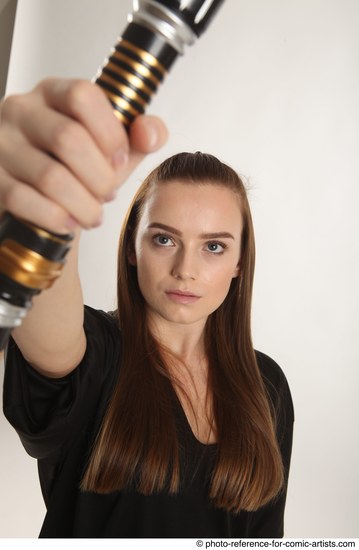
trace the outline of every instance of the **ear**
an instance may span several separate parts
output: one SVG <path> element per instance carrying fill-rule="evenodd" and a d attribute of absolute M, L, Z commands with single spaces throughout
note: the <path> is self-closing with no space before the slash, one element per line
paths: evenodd
<path fill-rule="evenodd" d="M 240 272 L 240 265 L 238 264 L 233 273 L 232 278 L 237 278 L 239 276 Z"/>
<path fill-rule="evenodd" d="M 135 251 L 132 246 L 129 246 L 127 252 L 127 257 L 129 264 L 133 266 L 137 266 L 137 260 Z"/>

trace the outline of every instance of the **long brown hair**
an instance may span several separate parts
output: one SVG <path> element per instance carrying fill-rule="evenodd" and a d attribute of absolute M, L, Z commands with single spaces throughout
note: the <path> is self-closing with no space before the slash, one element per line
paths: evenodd
<path fill-rule="evenodd" d="M 192 184 L 212 184 L 224 186 L 239 196 L 243 223 L 239 277 L 233 279 L 227 296 L 222 304 L 206 321 L 205 342 L 209 365 L 208 382 L 212 398 L 217 440 L 217 456 L 209 490 L 209 497 L 216 506 L 231 511 L 254 510 L 271 500 L 281 489 L 283 482 L 283 468 L 275 430 L 275 417 L 257 363 L 251 336 L 251 303 L 255 258 L 254 234 L 250 210 L 244 185 L 234 170 L 211 155 L 199 153 L 181 153 L 166 160 L 146 178 L 133 200 L 121 232 L 118 257 L 118 316 L 123 345 L 123 353 L 118 380 L 81 485 L 84 490 L 106 493 L 131 487 L 146 495 L 160 491 L 179 492 L 181 480 L 181 469 L 178 437 L 174 412 L 171 379 L 160 344 L 151 333 L 147 324 L 145 302 L 138 285 L 136 268 L 128 263 L 128 251 L 133 246 L 134 238 L 145 202 L 154 186 L 169 184 L 175 180 Z"/>

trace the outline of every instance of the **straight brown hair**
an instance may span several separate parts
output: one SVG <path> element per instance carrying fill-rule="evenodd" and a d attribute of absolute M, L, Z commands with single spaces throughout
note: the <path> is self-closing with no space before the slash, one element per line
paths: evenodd
<path fill-rule="evenodd" d="M 252 511 L 265 504 L 278 494 L 283 484 L 283 465 L 276 436 L 275 415 L 258 367 L 251 336 L 251 305 L 255 258 L 255 249 L 253 225 L 246 191 L 242 181 L 234 170 L 213 156 L 201 153 L 180 153 L 166 160 L 147 177 L 133 199 L 120 236 L 118 259 L 118 318 L 123 347 L 123 354 L 117 383 L 107 410 L 82 482 L 82 489 L 102 493 L 125 490 L 131 487 L 146 495 L 161 491 L 173 494 L 179 492 L 181 485 L 181 468 L 178 437 L 174 412 L 173 384 L 161 345 L 151 333 L 146 320 L 146 305 L 138 285 L 136 267 L 129 264 L 128 257 L 145 203 L 155 185 L 167 185 L 176 180 L 182 183 L 225 186 L 239 196 L 243 223 L 240 265 L 240 276 L 233 279 L 227 296 L 222 304 L 207 320 L 205 331 L 205 342 L 209 365 L 208 382 L 213 404 L 213 413 L 217 439 L 217 456 L 208 494 L 215 506 L 237 513 L 241 510 Z"/>

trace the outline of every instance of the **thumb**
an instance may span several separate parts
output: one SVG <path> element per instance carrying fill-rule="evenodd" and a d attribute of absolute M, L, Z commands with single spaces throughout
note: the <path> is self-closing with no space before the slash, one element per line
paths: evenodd
<path fill-rule="evenodd" d="M 139 115 L 131 125 L 129 131 L 129 144 L 130 148 L 128 158 L 124 165 L 122 160 L 116 167 L 118 175 L 118 185 L 121 185 L 130 175 L 147 154 L 154 152 L 161 148 L 167 141 L 168 134 L 166 126 L 160 118 L 154 116 L 144 115 Z"/>
<path fill-rule="evenodd" d="M 168 131 L 163 121 L 159 118 L 155 116 L 141 115 L 136 118 L 130 127 L 129 136 L 131 149 L 136 152 L 145 154 L 157 151 L 160 148 L 166 143 L 168 136 Z"/>

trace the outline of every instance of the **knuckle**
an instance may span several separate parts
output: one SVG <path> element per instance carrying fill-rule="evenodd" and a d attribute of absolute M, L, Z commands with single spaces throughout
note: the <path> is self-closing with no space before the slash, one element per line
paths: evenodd
<path fill-rule="evenodd" d="M 36 186 L 40 192 L 48 196 L 51 195 L 53 190 L 57 185 L 61 178 L 60 170 L 61 172 L 60 166 L 53 162 L 48 162 L 42 169 L 39 174 L 38 178 L 36 182 Z"/>
<path fill-rule="evenodd" d="M 17 209 L 22 199 L 21 193 L 17 185 L 10 185 L 4 190 L 2 194 L 2 198 L 1 202 L 4 209 L 10 212 L 16 212 Z"/>
<path fill-rule="evenodd" d="M 128 146 L 128 138 L 126 133 L 119 120 L 113 115 L 111 106 L 103 91 L 100 87 L 91 82 L 82 80 L 76 80 L 70 85 L 67 91 L 67 99 L 69 111 L 76 117 L 83 120 L 92 121 L 93 128 L 96 128 L 96 138 L 103 149 L 111 155 L 119 147 L 125 142 Z"/>
<path fill-rule="evenodd" d="M 2 103 L 1 110 L 1 121 L 5 122 L 10 121 L 18 117 L 20 112 L 22 112 L 23 108 L 24 101 L 21 95 L 11 95 L 4 99 Z"/>
<path fill-rule="evenodd" d="M 45 96 L 47 91 L 47 90 L 51 89 L 55 83 L 55 82 L 59 80 L 58 78 L 51 77 L 48 77 L 41 79 L 33 89 L 35 92 L 39 90 L 41 93 L 45 93 Z"/>
<path fill-rule="evenodd" d="M 91 91 L 95 87 L 91 83 L 85 80 L 72 80 L 69 85 L 66 94 L 66 100 L 69 107 L 72 112 L 76 113 L 80 111 L 84 104 L 88 102 L 88 98 Z"/>
<path fill-rule="evenodd" d="M 58 227 L 59 228 L 65 226 L 68 214 L 62 207 L 57 204 L 53 202 L 49 202 L 46 209 L 46 217 L 50 224 L 51 223 L 54 228 Z"/>
<path fill-rule="evenodd" d="M 80 125 L 76 122 L 68 118 L 66 118 L 56 124 L 56 126 L 53 131 L 52 138 L 52 150 L 57 154 L 61 154 L 65 153 L 69 150 L 78 149 L 78 146 L 85 135 Z"/>

